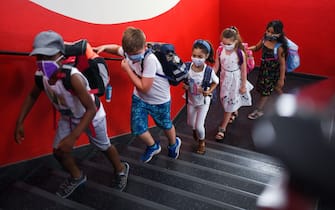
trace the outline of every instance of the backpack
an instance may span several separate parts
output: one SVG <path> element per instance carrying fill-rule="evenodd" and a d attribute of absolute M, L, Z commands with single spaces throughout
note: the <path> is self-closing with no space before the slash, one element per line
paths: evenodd
<path fill-rule="evenodd" d="M 255 65 L 255 63 L 252 50 L 248 50 L 248 44 L 246 43 L 242 43 L 246 50 L 247 62 L 247 73 L 249 73 L 254 69 Z M 240 67 L 243 63 L 243 55 L 242 50 L 238 48 L 237 50 L 238 60 L 239 58 L 238 64 Z M 219 58 L 223 50 L 223 46 L 220 45 L 217 51 Z M 221 63 L 220 59 L 219 59 L 220 65 L 219 63 L 219 68 L 221 67 Z"/>
<path fill-rule="evenodd" d="M 213 71 L 211 67 L 208 65 L 206 65 L 206 66 L 203 79 L 201 85 L 202 89 L 205 90 L 211 86 L 211 81 L 210 83 L 211 77 L 212 71 Z M 211 103 L 216 102 L 217 98 L 216 87 L 212 92 L 211 98 L 212 97 Z M 185 64 L 185 68 L 189 71 L 191 67 L 191 62 L 186 62 Z M 188 103 L 188 91 L 186 91 L 186 103 Z"/>
<path fill-rule="evenodd" d="M 104 58 L 100 57 L 97 53 L 95 53 L 90 45 L 87 40 L 83 39 L 72 43 L 65 43 L 65 55 L 67 58 L 63 63 L 76 67 L 87 79 L 89 83 L 91 89 L 90 93 L 93 93 L 99 97 L 104 95 L 106 88 L 109 83 L 109 72 L 106 64 Z M 66 79 L 63 82 L 66 89 L 71 90 L 71 85 L 70 80 Z"/>
<path fill-rule="evenodd" d="M 298 51 L 298 45 L 292 41 L 290 39 L 286 38 L 288 46 L 288 51 L 286 59 L 286 70 L 287 72 L 291 72 L 293 71 L 300 66 L 300 57 Z M 274 48 L 274 55 L 275 59 L 278 59 L 278 49 L 281 45 L 281 43 L 277 43 Z"/>
<path fill-rule="evenodd" d="M 162 66 L 163 71 L 165 75 L 157 73 L 156 74 L 156 75 L 167 79 L 168 80 L 170 85 L 176 86 L 186 79 L 188 75 L 188 70 L 177 54 L 176 54 L 174 46 L 171 44 L 165 43 L 151 42 L 150 42 L 146 44 L 148 49 L 147 49 L 144 55 L 144 58 L 148 55 L 152 53 L 156 56 Z M 144 59 L 142 59 L 141 64 L 142 71 L 143 71 Z"/>

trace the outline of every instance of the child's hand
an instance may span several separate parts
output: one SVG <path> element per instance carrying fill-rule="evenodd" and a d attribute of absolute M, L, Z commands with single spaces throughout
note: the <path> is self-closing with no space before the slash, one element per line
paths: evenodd
<path fill-rule="evenodd" d="M 128 72 L 127 71 L 131 70 L 128 62 L 127 59 L 123 59 L 121 62 L 121 67 L 124 71 Z"/>
<path fill-rule="evenodd" d="M 92 48 L 94 52 L 96 52 L 98 54 L 104 51 L 105 50 L 105 46 L 103 44 L 102 46 L 94 47 Z"/>
<path fill-rule="evenodd" d="M 16 129 L 15 130 L 15 142 L 19 144 L 21 144 L 24 139 L 24 130 L 23 125 L 17 125 Z"/>
<path fill-rule="evenodd" d="M 242 94 L 246 93 L 246 87 L 245 86 L 241 86 L 239 90 L 240 94 Z"/>
<path fill-rule="evenodd" d="M 183 84 L 183 88 L 184 90 L 188 90 L 190 88 L 188 84 L 184 83 Z"/>
<path fill-rule="evenodd" d="M 205 90 L 201 89 L 204 96 L 210 96 L 212 94 L 210 90 L 210 88 L 207 89 L 209 90 Z"/>
<path fill-rule="evenodd" d="M 284 85 L 284 79 L 279 79 L 275 88 L 275 89 L 278 93 L 282 93 L 282 89 Z"/>

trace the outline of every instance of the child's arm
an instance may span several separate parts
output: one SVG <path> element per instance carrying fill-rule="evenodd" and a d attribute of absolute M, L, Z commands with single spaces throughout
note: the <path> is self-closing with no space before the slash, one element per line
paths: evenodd
<path fill-rule="evenodd" d="M 215 62 L 215 63 L 213 67 L 214 72 L 217 73 L 220 67 L 219 54 L 219 50 L 220 52 L 219 48 L 216 53 Z"/>
<path fill-rule="evenodd" d="M 76 127 L 72 129 L 71 133 L 62 140 L 58 146 L 58 149 L 65 152 L 71 152 L 74 145 L 76 141 L 89 125 L 93 119 L 96 113 L 97 108 L 91 96 L 88 92 L 85 86 L 84 81 L 80 75 L 76 74 L 75 74 L 71 76 L 71 83 L 74 93 L 79 99 L 82 104 L 85 108 L 86 111 L 80 121 Z"/>
<path fill-rule="evenodd" d="M 128 75 L 130 79 L 138 91 L 145 93 L 149 91 L 150 90 L 154 80 L 154 78 L 144 77 L 140 77 L 134 73 L 134 72 L 130 67 L 127 60 L 125 59 L 123 59 L 121 63 L 121 66 L 123 69 Z"/>
<path fill-rule="evenodd" d="M 14 136 L 16 143 L 21 144 L 24 139 L 24 130 L 23 125 L 24 121 L 28 114 L 31 110 L 37 100 L 40 95 L 41 91 L 35 83 L 30 93 L 26 98 L 22 106 L 20 113 L 16 122 L 15 133 L 14 131 Z"/>
<path fill-rule="evenodd" d="M 280 74 L 279 79 L 277 83 L 277 91 L 280 91 L 281 93 L 281 90 L 284 85 L 285 76 L 286 68 L 286 64 L 285 55 L 283 53 L 283 49 L 284 48 L 280 47 L 278 49 L 278 56 L 280 67 Z"/>
<path fill-rule="evenodd" d="M 260 40 L 256 45 L 248 47 L 249 50 L 256 51 L 260 50 L 262 45 L 263 40 Z"/>
<path fill-rule="evenodd" d="M 99 53 L 104 52 L 112 54 L 117 55 L 123 56 L 124 55 L 120 55 L 120 54 L 119 50 L 121 46 L 116 44 L 105 44 L 107 45 L 103 45 L 96 47 L 93 48 L 94 51 L 99 54 Z"/>
<path fill-rule="evenodd" d="M 242 94 L 246 92 L 246 87 L 247 75 L 247 71 L 246 56 L 244 52 L 242 51 L 243 58 L 243 62 L 241 66 L 241 82 L 240 93 Z"/>

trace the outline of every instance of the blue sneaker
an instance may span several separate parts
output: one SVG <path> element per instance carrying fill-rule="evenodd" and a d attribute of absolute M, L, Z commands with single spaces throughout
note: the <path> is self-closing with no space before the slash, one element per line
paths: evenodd
<path fill-rule="evenodd" d="M 161 147 L 159 143 L 160 142 L 155 142 L 155 145 L 153 146 L 147 146 L 145 153 L 141 156 L 141 160 L 146 163 L 150 161 L 154 155 L 155 155 L 161 152 Z"/>
<path fill-rule="evenodd" d="M 170 146 L 168 146 L 168 156 L 172 158 L 176 159 L 178 158 L 181 145 L 181 139 L 178 137 L 176 137 L 176 143 L 174 145 Z"/>

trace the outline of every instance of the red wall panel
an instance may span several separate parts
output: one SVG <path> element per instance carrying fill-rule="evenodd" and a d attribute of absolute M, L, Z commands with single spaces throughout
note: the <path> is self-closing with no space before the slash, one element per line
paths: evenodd
<path fill-rule="evenodd" d="M 127 26 L 139 27 L 145 31 L 148 41 L 162 41 L 174 43 L 177 51 L 184 60 L 190 60 L 192 43 L 195 39 L 200 38 L 216 41 L 219 33 L 219 0 L 214 0 L 204 5 L 203 1 L 197 0 L 191 1 L 181 0 L 175 7 L 156 17 L 146 20 L 115 24 L 95 24 L 83 22 L 52 12 L 29 1 L 13 0 L 0 2 L 2 10 L 0 21 L 0 51 L 9 51 L 30 52 L 34 36 L 40 31 L 51 29 L 60 33 L 66 41 L 72 41 L 82 38 L 87 38 L 93 46 L 112 42 L 120 44 L 122 33 Z M 14 141 L 14 128 L 16 119 L 23 101 L 33 84 L 33 76 L 36 68 L 34 57 L 0 55 L 0 69 L 2 74 L 0 115 L 2 120 L 0 145 L 0 166 L 26 160 L 51 153 L 54 130 L 54 124 L 53 110 L 46 96 L 43 94 L 25 121 L 25 141 L 18 146 Z M 108 132 L 110 136 L 122 135 L 130 132 L 129 119 L 132 85 L 126 75 L 120 68 L 120 61 L 107 61 L 111 71 L 111 83 L 113 87 L 113 94 L 112 101 L 104 104 L 107 113 L 108 127 Z M 172 87 L 172 116 L 175 117 L 184 104 L 182 87 Z M 77 145 L 87 144 L 86 136 L 82 136 Z M 103 54 L 102 56 L 111 57 L 110 55 Z M 150 126 L 154 125 L 152 120 Z"/>
<path fill-rule="evenodd" d="M 220 9 L 221 25 L 222 29 L 231 25 L 236 25 L 240 30 L 241 34 L 245 41 L 254 44 L 260 40 L 265 30 L 267 23 L 274 19 L 279 19 L 283 21 L 284 25 L 284 30 L 287 36 L 299 45 L 299 50 L 301 58 L 301 66 L 295 71 L 311 74 L 330 76 L 335 75 L 335 69 L 333 52 L 335 48 L 334 36 L 335 30 L 333 26 L 335 23 L 335 2 L 328 0 L 319 0 L 293 1 L 289 0 L 273 1 L 261 0 L 257 1 L 249 0 L 237 0 L 233 1 L 221 1 Z M 256 60 L 259 64 L 260 53 L 257 53 Z"/>

